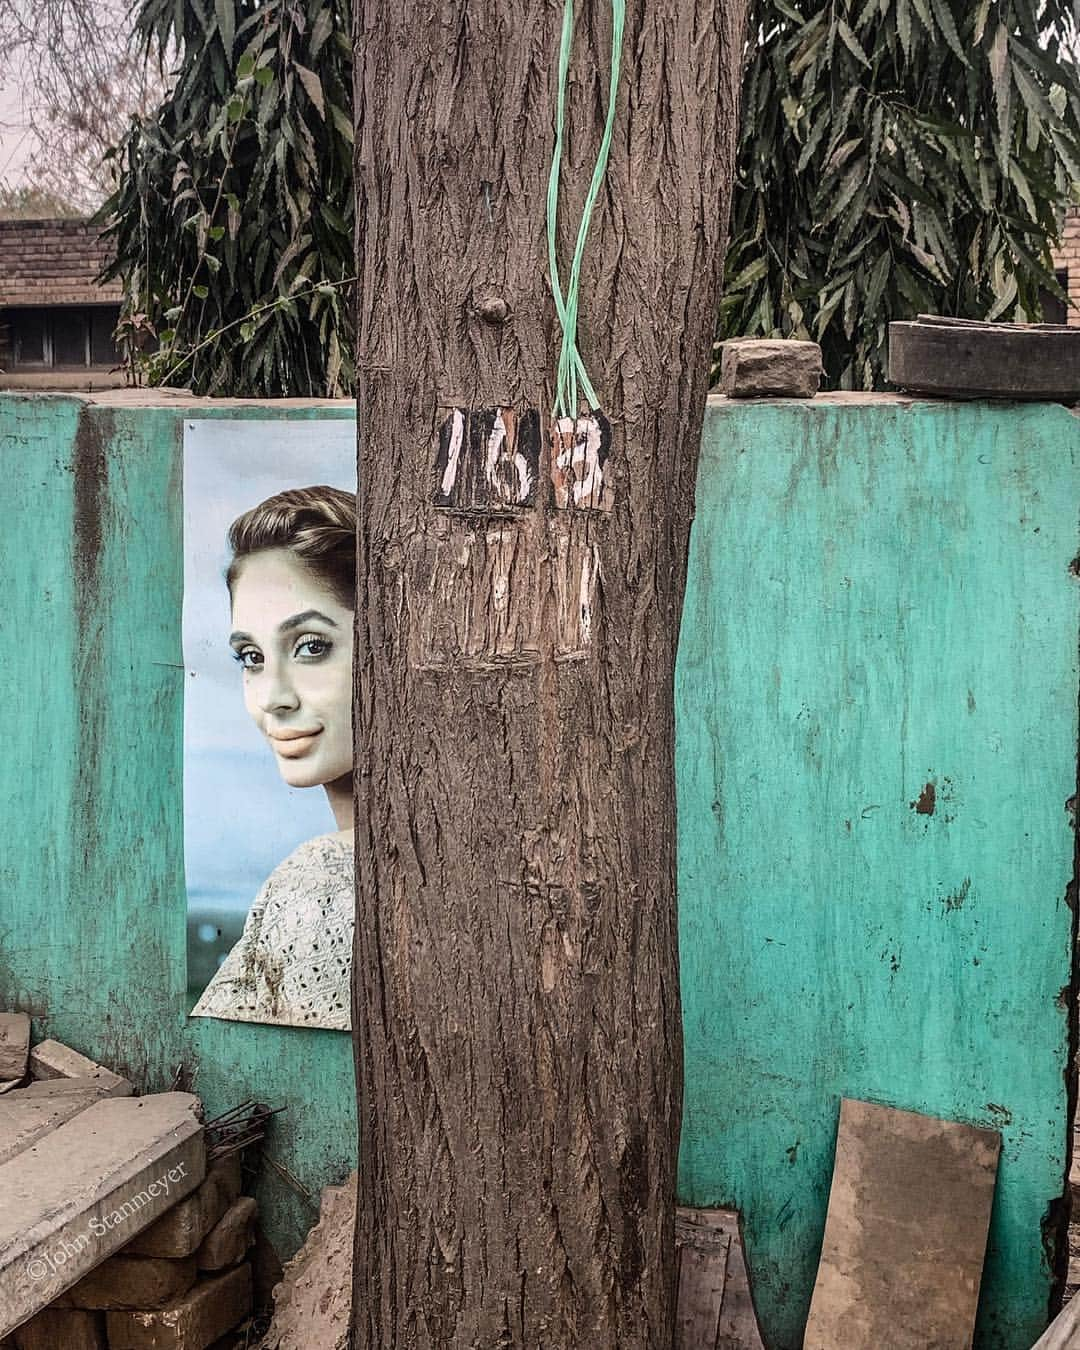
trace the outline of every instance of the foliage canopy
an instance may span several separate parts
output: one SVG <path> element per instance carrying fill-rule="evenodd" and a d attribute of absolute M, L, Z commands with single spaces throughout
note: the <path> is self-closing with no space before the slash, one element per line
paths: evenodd
<path fill-rule="evenodd" d="M 1080 176 L 1080 76 L 1069 54 L 1078 44 L 1072 0 L 751 0 L 738 177 L 719 334 L 800 336 L 822 342 L 829 384 L 865 388 L 883 382 L 888 321 L 926 311 L 970 317 L 1039 318 L 1041 290 L 1055 286 L 1050 255 L 1063 208 Z M 161 351 L 140 361 L 151 382 L 187 383 L 201 393 L 271 395 L 348 393 L 352 380 L 352 115 L 349 0 L 142 0 L 136 28 L 147 48 L 177 54 L 172 88 L 155 117 L 136 122 L 117 150 L 120 187 L 105 208 L 127 294 L 125 331 L 132 347 L 157 337 Z"/>
<path fill-rule="evenodd" d="M 142 0 L 135 28 L 148 52 L 176 52 L 178 63 L 168 95 L 153 117 L 136 120 L 114 153 L 119 161 L 119 187 L 101 211 L 117 252 L 109 274 L 122 278 L 126 296 L 121 335 L 130 352 L 157 342 L 161 348 L 139 362 L 151 383 L 183 383 L 204 394 L 260 396 L 335 396 L 351 389 L 352 146 L 350 5 L 347 0 L 182 0 Z"/>
<path fill-rule="evenodd" d="M 1041 319 L 1040 289 L 1055 289 L 1050 253 L 1072 185 L 1080 180 L 1080 78 L 1071 57 L 1078 31 L 1069 0 L 752 0 L 738 176 L 719 335 L 806 336 L 822 343 L 830 384 L 866 388 L 882 382 L 888 321 L 927 312 L 978 318 Z"/>

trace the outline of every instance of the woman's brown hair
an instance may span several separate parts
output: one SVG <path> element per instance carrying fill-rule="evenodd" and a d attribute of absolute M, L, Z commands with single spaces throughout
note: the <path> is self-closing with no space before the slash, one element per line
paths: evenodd
<path fill-rule="evenodd" d="M 351 610 L 355 608 L 356 562 L 355 540 L 356 526 L 356 501 L 354 495 L 334 487 L 320 485 L 286 490 L 270 497 L 237 518 L 229 528 L 228 540 L 233 556 L 226 574 L 226 581 L 231 594 L 243 560 L 255 553 L 278 548 L 289 549 L 322 581 L 330 588 L 341 603 Z"/>

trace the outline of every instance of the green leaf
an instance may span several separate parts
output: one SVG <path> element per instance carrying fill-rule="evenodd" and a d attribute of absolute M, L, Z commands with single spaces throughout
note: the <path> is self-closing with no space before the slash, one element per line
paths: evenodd
<path fill-rule="evenodd" d="M 840 37 L 844 44 L 856 59 L 863 65 L 869 67 L 870 63 L 866 54 L 851 28 L 843 19 L 839 17 L 837 24 Z"/>
<path fill-rule="evenodd" d="M 237 64 L 237 77 L 242 80 L 250 78 L 255 70 L 255 59 L 251 52 L 245 52 L 240 58 Z"/>
<path fill-rule="evenodd" d="M 1028 110 L 1036 112 L 1039 119 L 1049 125 L 1056 124 L 1058 117 L 1046 96 L 1020 64 L 1013 64 L 1012 75 L 1018 90 Z"/>
<path fill-rule="evenodd" d="M 218 242 L 224 237 L 225 231 L 224 227 L 220 226 L 213 226 L 208 231 L 208 237 L 211 241 Z"/>
<path fill-rule="evenodd" d="M 331 121 L 338 132 L 350 146 L 354 143 L 354 131 L 351 117 L 347 116 L 344 111 L 331 103 L 328 109 Z"/>
<path fill-rule="evenodd" d="M 816 119 L 797 162 L 797 172 L 802 173 L 809 163 L 829 126 L 829 119 L 823 112 Z"/>
<path fill-rule="evenodd" d="M 911 13 L 909 0 L 897 0 L 897 30 L 905 59 L 910 59 L 911 51 Z"/>
<path fill-rule="evenodd" d="M 871 273 L 863 303 L 866 314 L 876 314 L 890 270 L 892 259 L 887 248 L 882 254 Z"/>
<path fill-rule="evenodd" d="M 236 26 L 236 12 L 234 6 L 234 0 L 215 0 L 215 10 L 219 34 L 227 57 L 231 60 L 235 40 Z"/>
<path fill-rule="evenodd" d="M 927 4 L 927 0 L 913 0 L 914 7 L 922 23 L 927 35 L 932 38 L 935 34 L 936 30 L 934 22 Z"/>
<path fill-rule="evenodd" d="M 953 15 L 950 6 L 949 0 L 932 0 L 934 13 L 947 43 L 962 63 L 967 64 L 967 55 L 959 37 Z"/>
<path fill-rule="evenodd" d="M 322 85 L 317 73 L 295 62 L 293 67 L 313 105 L 321 118 L 326 119 L 326 109 Z"/>
<path fill-rule="evenodd" d="M 205 285 L 198 284 L 192 286 L 192 292 L 199 300 L 206 300 L 209 295 L 209 288 Z"/>
<path fill-rule="evenodd" d="M 267 88 L 274 80 L 274 74 L 272 69 L 268 66 L 260 66 L 254 72 L 254 79 L 263 89 Z"/>
<path fill-rule="evenodd" d="M 768 268 L 767 258 L 760 256 L 734 277 L 726 282 L 725 289 L 731 294 L 747 288 L 766 275 Z"/>
<path fill-rule="evenodd" d="M 308 57 L 312 62 L 317 59 L 327 39 L 333 31 L 333 21 L 331 9 L 328 5 L 323 5 L 319 10 L 313 23 L 309 40 Z"/>

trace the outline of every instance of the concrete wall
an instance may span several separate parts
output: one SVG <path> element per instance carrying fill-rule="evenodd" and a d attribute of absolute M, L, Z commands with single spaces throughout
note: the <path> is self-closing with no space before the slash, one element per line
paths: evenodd
<path fill-rule="evenodd" d="M 354 418 L 351 403 L 252 405 L 174 399 L 157 408 L 121 394 L 102 404 L 58 396 L 0 396 L 0 449 L 7 524 L 2 541 L 6 590 L 0 681 L 12 696 L 9 751 L 0 764 L 0 812 L 7 840 L 0 856 L 0 1007 L 25 1009 L 33 1015 L 35 1037 L 55 1036 L 127 1074 L 144 1090 L 164 1090 L 179 1069 L 212 1115 L 249 1097 L 289 1108 L 275 1122 L 259 1193 L 264 1221 L 281 1253 L 293 1251 L 315 1218 L 319 1190 L 355 1165 L 356 1135 L 350 1040 L 342 1033 L 185 1019 L 186 901 L 183 864 L 182 443 L 184 412 L 232 418 Z"/>
<path fill-rule="evenodd" d="M 1068 899 L 1075 839 L 1063 806 L 1076 787 L 1078 584 L 1067 569 L 1077 550 L 1080 423 L 1060 407 L 937 403 L 836 395 L 809 403 L 711 403 L 707 416 L 678 679 L 681 907 L 687 1082 L 680 1188 L 685 1202 L 741 1206 L 770 1350 L 797 1346 L 819 1252 L 841 1094 L 993 1125 L 1005 1138 L 977 1345 L 1027 1350 L 1043 1323 L 1050 1293 L 1054 1205 L 1065 1189 L 1073 916 Z M 0 426 L 5 492 L 5 633 L 0 678 L 9 698 L 6 753 L 0 760 L 0 1005 L 31 1011 L 37 1036 L 54 1035 L 130 1074 L 147 1090 L 169 1086 L 180 1063 L 212 1114 L 250 1095 L 290 1109 L 274 1124 L 260 1198 L 272 1238 L 287 1255 L 310 1224 L 320 1186 L 343 1177 L 356 1153 L 350 1045 L 346 1034 L 185 1020 L 181 754 L 183 675 L 180 641 L 183 416 L 351 418 L 350 406 L 0 397 Z"/>
<path fill-rule="evenodd" d="M 820 1251 L 841 1095 L 995 1127 L 1004 1140 L 976 1345 L 1027 1350 L 1044 1324 L 1051 1279 L 1041 1236 L 1051 1241 L 1066 1168 L 1075 835 L 1065 806 L 1077 783 L 1077 580 L 1068 570 L 1077 553 L 1080 422 L 1062 407 L 907 401 L 883 397 L 711 408 L 703 448 L 677 684 L 680 883 L 686 1083 L 680 1186 L 685 1201 L 741 1208 L 762 1322 L 770 1350 L 798 1347 Z"/>

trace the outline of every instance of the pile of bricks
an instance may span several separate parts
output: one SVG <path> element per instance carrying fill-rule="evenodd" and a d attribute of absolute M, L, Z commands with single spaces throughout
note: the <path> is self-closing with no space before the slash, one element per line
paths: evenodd
<path fill-rule="evenodd" d="M 127 1242 L 0 1342 L 0 1350 L 208 1350 L 220 1350 L 242 1343 L 233 1331 L 252 1314 L 253 1286 L 249 1249 L 254 1241 L 255 1200 L 241 1194 L 241 1170 L 238 1152 L 216 1159 L 209 1157 L 203 1179 Z M 19 1116 L 7 1104 L 42 1100 L 69 1114 L 64 1128 L 77 1127 L 81 1094 L 93 1100 L 132 1094 L 131 1083 L 55 1041 L 29 1047 L 30 1021 L 21 1014 L 0 1014 L 0 1125 Z M 0 1127 L 0 1158 L 6 1136 Z"/>

